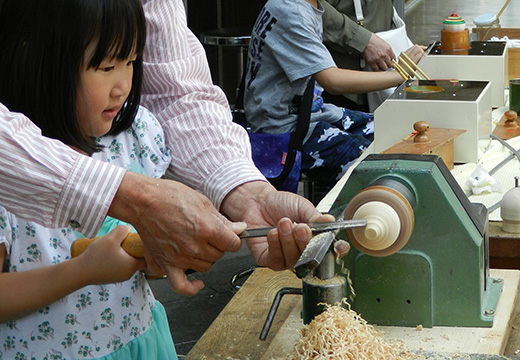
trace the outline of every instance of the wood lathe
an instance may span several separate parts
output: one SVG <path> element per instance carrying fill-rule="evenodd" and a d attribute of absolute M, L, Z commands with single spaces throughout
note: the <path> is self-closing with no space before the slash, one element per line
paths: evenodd
<path fill-rule="evenodd" d="M 335 304 L 345 297 L 353 309 L 371 324 L 387 326 L 416 326 L 491 327 L 504 279 L 489 277 L 488 225 L 487 210 L 482 204 L 471 204 L 439 156 L 431 155 L 389 154 L 371 154 L 357 166 L 344 186 L 330 211 L 339 219 L 366 220 L 366 226 L 351 227 L 343 231 L 322 233 L 312 239 L 307 251 L 314 253 L 312 258 L 320 264 L 310 272 L 309 256 L 304 253 L 294 268 L 302 279 L 303 304 L 302 309 L 303 322 L 308 323 L 324 309 L 324 304 Z M 344 239 L 353 245 L 348 255 L 335 264 L 333 250 L 333 238 Z"/>
<path fill-rule="evenodd" d="M 348 219 L 366 219 L 368 223 L 364 228 L 349 229 L 337 235 L 355 245 L 344 259 L 342 266 L 349 270 L 355 297 L 347 286 L 346 296 L 355 298 L 351 303 L 352 307 L 372 324 L 396 326 L 447 326 L 490 327 L 503 284 L 501 279 L 494 279 L 489 276 L 489 257 L 487 209 L 483 205 L 470 203 L 466 196 L 440 158 L 430 155 L 383 154 L 368 156 L 354 171 L 339 194 L 330 212 Z M 336 272 L 341 273 L 339 265 Z"/>

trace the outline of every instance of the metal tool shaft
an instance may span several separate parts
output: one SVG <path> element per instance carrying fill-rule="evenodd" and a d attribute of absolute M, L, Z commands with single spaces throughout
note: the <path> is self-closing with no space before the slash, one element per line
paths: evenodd
<path fill-rule="evenodd" d="M 308 224 L 308 225 L 313 233 L 318 233 L 328 231 L 341 230 L 349 228 L 361 227 L 366 226 L 367 222 L 366 220 L 346 220 L 344 221 L 329 222 L 319 223 L 312 223 Z M 239 236 L 241 238 L 263 237 L 267 236 L 268 232 L 276 227 L 264 227 L 260 228 L 245 229 Z"/>

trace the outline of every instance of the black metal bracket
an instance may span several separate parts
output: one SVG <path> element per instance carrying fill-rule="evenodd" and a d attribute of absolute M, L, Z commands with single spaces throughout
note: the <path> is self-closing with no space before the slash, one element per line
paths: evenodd
<path fill-rule="evenodd" d="M 303 293 L 302 288 L 292 288 L 286 287 L 288 288 L 283 288 L 277 292 L 270 309 L 263 327 L 261 333 L 259 337 L 260 340 L 265 341 L 273 321 L 275 315 L 280 303 L 283 296 L 287 294 L 291 294 L 302 295 Z"/>

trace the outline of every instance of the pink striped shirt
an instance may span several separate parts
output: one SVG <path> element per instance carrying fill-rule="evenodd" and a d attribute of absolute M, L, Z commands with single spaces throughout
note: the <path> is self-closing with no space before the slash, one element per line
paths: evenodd
<path fill-rule="evenodd" d="M 252 163 L 247 133 L 239 126 L 232 123 L 229 105 L 222 90 L 212 84 L 205 53 L 201 44 L 187 27 L 183 0 L 142 0 L 148 22 L 147 47 L 144 54 L 145 74 L 143 93 L 143 105 L 155 113 L 165 130 L 166 142 L 173 156 L 170 171 L 181 181 L 206 194 L 217 208 L 229 191 L 246 182 L 265 179 Z M 83 156 L 57 141 L 42 137 L 39 129 L 23 115 L 12 113 L 0 103 L 0 200 L 7 209 L 21 217 L 33 220 L 48 227 L 79 226 L 79 230 L 87 236 L 94 236 L 102 222 L 124 174 L 123 169 Z"/>
<path fill-rule="evenodd" d="M 143 93 L 143 105 L 152 111 L 158 118 L 165 130 L 166 142 L 172 154 L 172 162 L 170 169 L 181 181 L 202 192 L 219 208 L 222 201 L 226 194 L 239 185 L 249 181 L 265 179 L 251 161 L 249 140 L 246 131 L 232 122 L 230 108 L 224 93 L 219 87 L 213 85 L 205 52 L 200 42 L 187 27 L 185 10 L 183 0 L 142 0 L 147 18 L 147 44 L 144 56 L 145 75 Z"/>

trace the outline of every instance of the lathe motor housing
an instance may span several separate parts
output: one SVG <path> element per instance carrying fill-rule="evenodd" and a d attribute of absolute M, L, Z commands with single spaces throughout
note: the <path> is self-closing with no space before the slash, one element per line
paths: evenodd
<path fill-rule="evenodd" d="M 337 265 L 336 271 L 348 276 L 347 283 L 351 282 L 355 297 L 351 304 L 352 308 L 370 323 L 389 326 L 444 326 L 491 327 L 502 285 L 502 279 L 494 279 L 489 277 L 488 214 L 484 205 L 470 202 L 440 157 L 432 155 L 387 154 L 371 154 L 355 168 L 330 210 L 336 217 L 343 213 L 350 200 L 361 191 L 389 179 L 389 183 L 400 183 L 413 195 L 415 223 L 409 240 L 400 250 L 390 255 L 368 255 L 353 246 L 341 265 Z M 342 231 L 337 236 L 348 241 L 347 233 Z M 353 295 L 347 285 L 347 300 Z"/>

